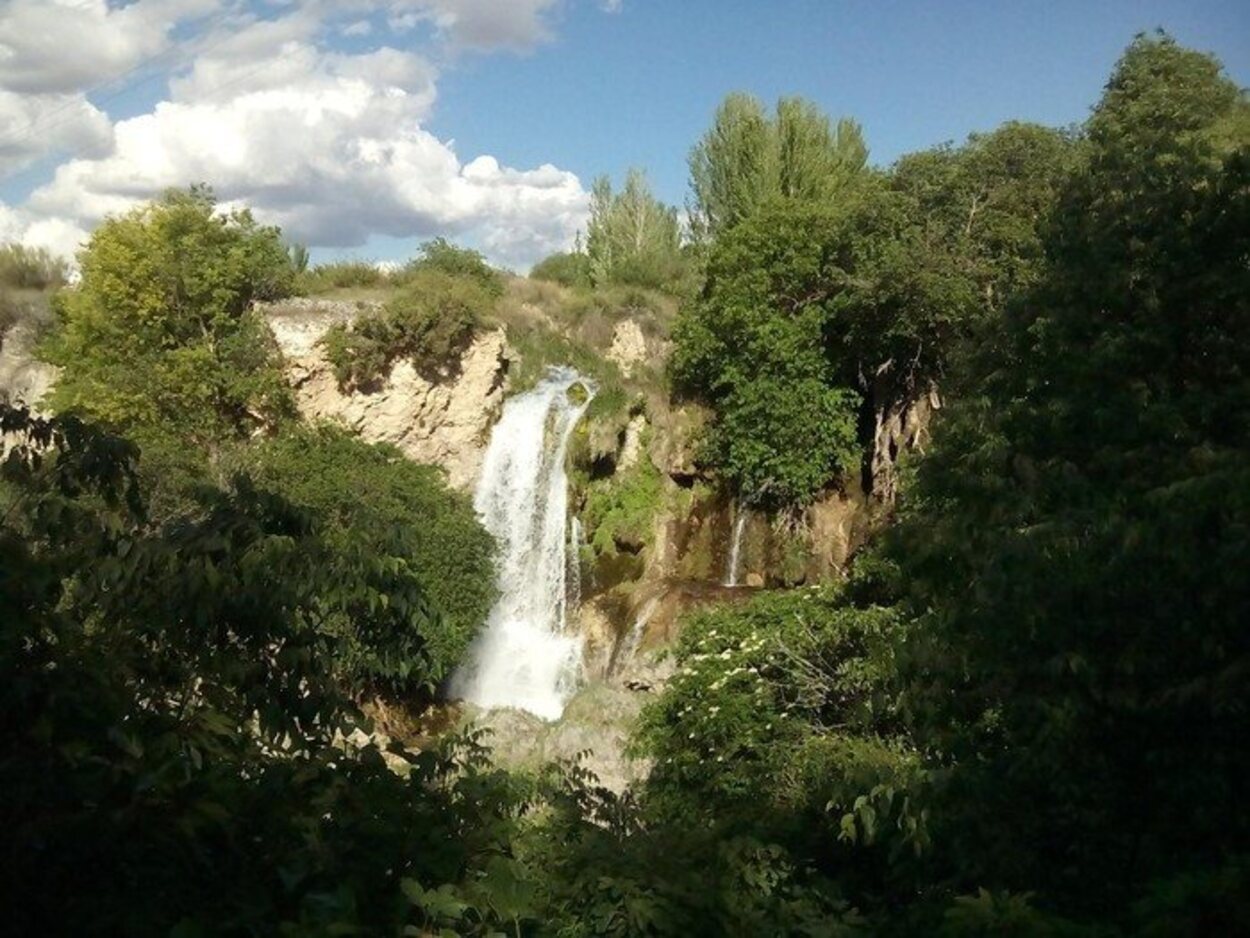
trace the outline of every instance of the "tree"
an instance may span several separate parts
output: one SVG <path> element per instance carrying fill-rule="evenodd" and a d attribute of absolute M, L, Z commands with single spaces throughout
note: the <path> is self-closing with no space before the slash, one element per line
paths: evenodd
<path fill-rule="evenodd" d="M 797 97 L 780 99 L 771 120 L 758 100 L 739 92 L 726 97 L 715 114 L 712 126 L 695 146 L 689 157 L 692 197 L 690 208 L 692 230 L 697 240 L 706 241 L 738 224 L 764 205 L 777 198 L 827 204 L 863 169 L 868 155 L 859 126 L 844 118 L 834 127 L 814 105 Z"/>
<path fill-rule="evenodd" d="M 591 209 L 587 232 L 587 252 L 592 282 L 596 285 L 617 283 L 656 288 L 671 286 L 682 274 L 682 261 L 679 226 L 676 210 L 661 203 L 652 195 L 644 173 L 636 168 L 627 173 L 624 188 L 615 194 L 607 176 L 597 178 L 592 186 Z"/>
<path fill-rule="evenodd" d="M 1240 743 L 1250 650 L 1244 625 L 1250 606 L 1244 570 L 1250 555 L 1250 380 L 1245 349 L 1250 346 L 1246 253 L 1250 248 L 1250 145 L 1244 97 L 1208 56 L 1181 49 L 1167 37 L 1140 37 L 1127 49 L 1086 127 L 1088 145 L 1043 239 L 1046 261 L 1037 284 L 978 351 L 934 451 L 921 467 L 908 521 L 893 536 L 910 605 L 920 616 L 907 658 L 921 746 L 945 755 L 943 796 L 935 813 L 963 884 L 1039 891 L 1053 907 L 1098 918 L 1122 919 L 1147 882 L 1159 882 L 1160 897 L 1230 863 L 1250 836 L 1240 802 L 1250 763 Z M 1231 867 L 1222 896 L 1213 892 L 1210 930 L 1221 931 L 1245 878 Z"/>
<path fill-rule="evenodd" d="M 70 277 L 68 265 L 63 258 L 54 255 L 45 248 L 34 248 L 15 243 L 0 245 L 0 287 L 33 290 L 44 290 L 64 286 Z"/>
<path fill-rule="evenodd" d="M 475 827 L 486 801 L 511 805 L 476 784 L 471 816 L 455 808 L 457 781 L 446 777 L 460 761 L 430 755 L 414 765 L 411 785 L 390 772 L 374 745 L 357 749 L 342 741 L 363 723 L 335 674 L 340 617 L 349 616 L 360 635 L 383 636 L 401 624 L 394 610 L 418 608 L 423 600 L 417 583 L 397 557 L 329 550 L 307 514 L 242 480 L 213 496 L 205 512 L 160 526 L 146 518 L 135 447 L 68 416 L 47 422 L 0 405 L 0 429 L 12 445 L 3 466 L 0 523 L 0 775 L 6 795 L 0 808 L 6 876 L 0 888 L 14 928 L 26 934 L 71 930 L 166 936 L 171 930 L 215 932 L 321 931 L 337 922 L 394 917 L 401 877 L 435 884 L 458 879 L 468 856 L 450 841 Z"/>
<path fill-rule="evenodd" d="M 440 237 L 422 244 L 418 256 L 408 263 L 396 278 L 401 284 L 426 272 L 439 272 L 452 278 L 471 281 L 492 298 L 496 299 L 503 295 L 504 287 L 503 278 L 497 270 L 488 265 L 483 255 L 478 251 L 458 246 Z"/>
<path fill-rule="evenodd" d="M 949 246 L 953 262 L 976 282 L 986 317 L 993 318 L 1002 313 L 1004 301 L 1036 285 L 1044 268 L 1042 235 L 1056 204 L 1058 192 L 1074 163 L 1078 147 L 1069 133 L 1026 123 L 1009 122 L 988 134 L 972 134 L 962 148 L 942 147 L 903 156 L 891 170 L 891 185 L 914 199 L 928 236 Z"/>
<path fill-rule="evenodd" d="M 59 326 L 46 345 L 48 357 L 64 369 L 48 403 L 55 411 L 92 417 L 112 429 L 136 434 L 144 443 L 157 435 L 204 448 L 274 426 L 293 413 L 292 399 L 277 365 L 276 349 L 263 323 L 251 309 L 253 301 L 281 298 L 291 286 L 294 271 L 276 229 L 258 226 L 246 210 L 219 215 L 210 190 L 200 187 L 173 192 L 126 215 L 107 220 L 94 233 L 80 256 L 81 280 L 77 287 L 60 294 Z"/>
<path fill-rule="evenodd" d="M 950 261 L 944 246 L 925 239 L 913 202 L 878 178 L 868 178 L 835 207 L 787 200 L 776 201 L 721 236 L 712 249 L 703 297 L 680 313 L 674 332 L 675 345 L 671 367 L 677 389 L 709 403 L 717 413 L 710 437 L 712 461 L 746 497 L 777 505 L 803 503 L 832 481 L 858 471 L 863 445 L 874 454 L 886 415 L 938 377 L 973 302 L 970 283 Z"/>
<path fill-rule="evenodd" d="M 759 214 L 723 236 L 711 253 L 703 297 L 680 313 L 674 329 L 674 351 L 670 366 L 677 391 L 707 401 L 717 413 L 709 438 L 709 457 L 743 497 L 753 502 L 773 506 L 807 502 L 830 480 L 856 463 L 856 393 L 838 382 L 822 343 L 828 315 L 826 281 L 831 274 L 822 244 L 840 227 L 837 218 L 807 207 L 782 205 Z"/>
<path fill-rule="evenodd" d="M 559 252 L 549 255 L 534 266 L 529 275 L 532 280 L 540 280 L 553 282 L 569 288 L 591 287 L 590 263 L 587 255 L 579 250 L 570 252 Z"/>

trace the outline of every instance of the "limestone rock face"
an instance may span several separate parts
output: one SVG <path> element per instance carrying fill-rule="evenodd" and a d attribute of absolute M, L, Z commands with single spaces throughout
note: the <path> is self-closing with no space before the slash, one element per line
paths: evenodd
<path fill-rule="evenodd" d="M 638 323 L 631 319 L 624 319 L 615 326 L 611 345 L 606 357 L 618 366 L 626 377 L 632 376 L 635 368 L 646 361 L 648 356 L 646 339 Z"/>
<path fill-rule="evenodd" d="M 936 386 L 931 387 L 912 398 L 878 410 L 875 416 L 873 446 L 870 463 L 871 493 L 882 505 L 893 506 L 897 493 L 897 463 L 901 452 L 910 450 L 923 453 L 929 434 L 929 427 L 935 412 L 941 408 L 942 402 Z"/>
<path fill-rule="evenodd" d="M 702 474 L 697 464 L 698 444 L 701 434 L 708 421 L 708 410 L 693 404 L 684 404 L 654 415 L 655 432 L 652 438 L 650 453 L 654 465 L 675 481 L 690 482 Z"/>
<path fill-rule="evenodd" d="M 508 364 L 505 334 L 501 329 L 477 335 L 458 363 L 446 376 L 432 382 L 422 377 L 408 360 L 397 361 L 379 388 L 342 392 L 318 342 L 333 324 L 350 321 L 360 312 L 351 304 L 303 300 L 266 309 L 266 319 L 286 359 L 287 376 L 295 390 L 300 411 L 306 418 L 338 421 L 359 432 L 365 441 L 392 443 L 412 460 L 443 466 L 453 487 L 468 490 L 476 480 L 490 429 L 503 401 L 503 384 Z"/>
<path fill-rule="evenodd" d="M 617 460 L 617 472 L 624 472 L 633 468 L 638 462 L 642 449 L 642 434 L 646 427 L 646 415 L 641 413 L 633 416 L 626 426 L 623 440 Z"/>
<path fill-rule="evenodd" d="M 36 410 L 39 402 L 53 386 L 59 374 L 59 369 L 36 358 L 34 352 L 35 336 L 26 325 L 20 324 L 10 329 L 0 344 L 0 399 L 12 403 L 23 403 Z"/>

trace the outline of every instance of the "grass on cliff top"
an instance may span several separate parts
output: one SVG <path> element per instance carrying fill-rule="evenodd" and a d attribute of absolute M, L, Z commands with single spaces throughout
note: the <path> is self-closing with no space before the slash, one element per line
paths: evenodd
<path fill-rule="evenodd" d="M 510 393 L 521 393 L 533 387 L 551 366 L 568 365 L 594 381 L 599 389 L 587 412 L 587 420 L 626 412 L 637 396 L 660 387 L 663 377 L 662 366 L 644 365 L 628 378 L 608 357 L 617 325 L 624 320 L 634 320 L 647 338 L 666 340 L 676 311 L 676 300 L 652 291 L 615 287 L 593 290 L 573 290 L 548 282 L 513 277 L 496 308 L 494 319 L 507 330 L 508 338 L 518 357 L 510 378 Z"/>
<path fill-rule="evenodd" d="M 638 397 L 663 388 L 663 362 L 643 363 L 629 379 L 607 358 L 618 323 L 633 319 L 648 339 L 666 341 L 677 310 L 677 299 L 651 290 L 617 286 L 594 289 L 568 289 L 552 282 L 507 276 L 502 282 L 502 293 L 490 314 L 482 317 L 480 328 L 503 327 L 516 354 L 509 382 L 510 394 L 522 393 L 534 386 L 551 366 L 568 365 L 594 381 L 599 389 L 587 412 L 587 420 L 623 415 Z M 405 278 L 364 261 L 344 261 L 319 266 L 300 275 L 296 292 L 321 299 L 380 307 L 395 299 L 404 290 Z"/>

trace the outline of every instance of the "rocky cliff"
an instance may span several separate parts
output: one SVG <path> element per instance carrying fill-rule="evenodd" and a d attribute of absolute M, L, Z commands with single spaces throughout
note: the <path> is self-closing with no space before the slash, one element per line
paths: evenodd
<path fill-rule="evenodd" d="M 55 383 L 58 373 L 58 368 L 35 358 L 34 347 L 36 339 L 34 329 L 27 323 L 15 325 L 0 339 L 0 400 L 16 403 L 22 403 L 36 409 L 39 403 Z"/>
<path fill-rule="evenodd" d="M 263 312 L 282 352 L 301 413 L 308 419 L 339 421 L 360 434 L 366 441 L 392 443 L 414 461 L 439 465 L 446 471 L 451 486 L 469 490 L 476 480 L 489 431 L 502 403 L 509 361 L 504 330 L 500 328 L 480 333 L 444 378 L 433 382 L 419 375 L 410 361 L 397 361 L 379 388 L 342 391 L 318 343 L 332 325 L 351 320 L 362 311 L 358 304 L 315 300 L 293 300 L 267 307 Z"/>

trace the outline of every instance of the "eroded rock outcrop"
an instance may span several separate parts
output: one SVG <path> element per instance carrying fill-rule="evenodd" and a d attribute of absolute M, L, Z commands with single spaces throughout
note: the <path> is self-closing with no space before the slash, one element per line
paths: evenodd
<path fill-rule="evenodd" d="M 34 350 L 36 338 L 33 330 L 27 324 L 18 324 L 9 330 L 0 342 L 0 400 L 15 404 L 20 403 L 37 410 L 39 402 L 51 390 L 59 374 L 59 369 L 35 357 Z"/>
<path fill-rule="evenodd" d="M 631 377 L 639 366 L 647 361 L 649 354 L 646 338 L 639 324 L 634 319 L 624 319 L 615 325 L 612 342 L 606 357 L 617 366 L 626 377 Z"/>
<path fill-rule="evenodd" d="M 446 377 L 430 382 L 408 360 L 397 361 L 377 389 L 343 391 L 318 343 L 331 326 L 353 320 L 362 309 L 353 304 L 299 299 L 265 309 L 266 318 L 286 360 L 287 375 L 296 392 L 298 405 L 305 418 L 338 421 L 358 432 L 365 441 L 392 443 L 411 459 L 444 467 L 451 485 L 466 490 L 475 482 L 491 427 L 502 404 L 508 359 L 505 331 L 498 329 L 478 334 Z"/>

